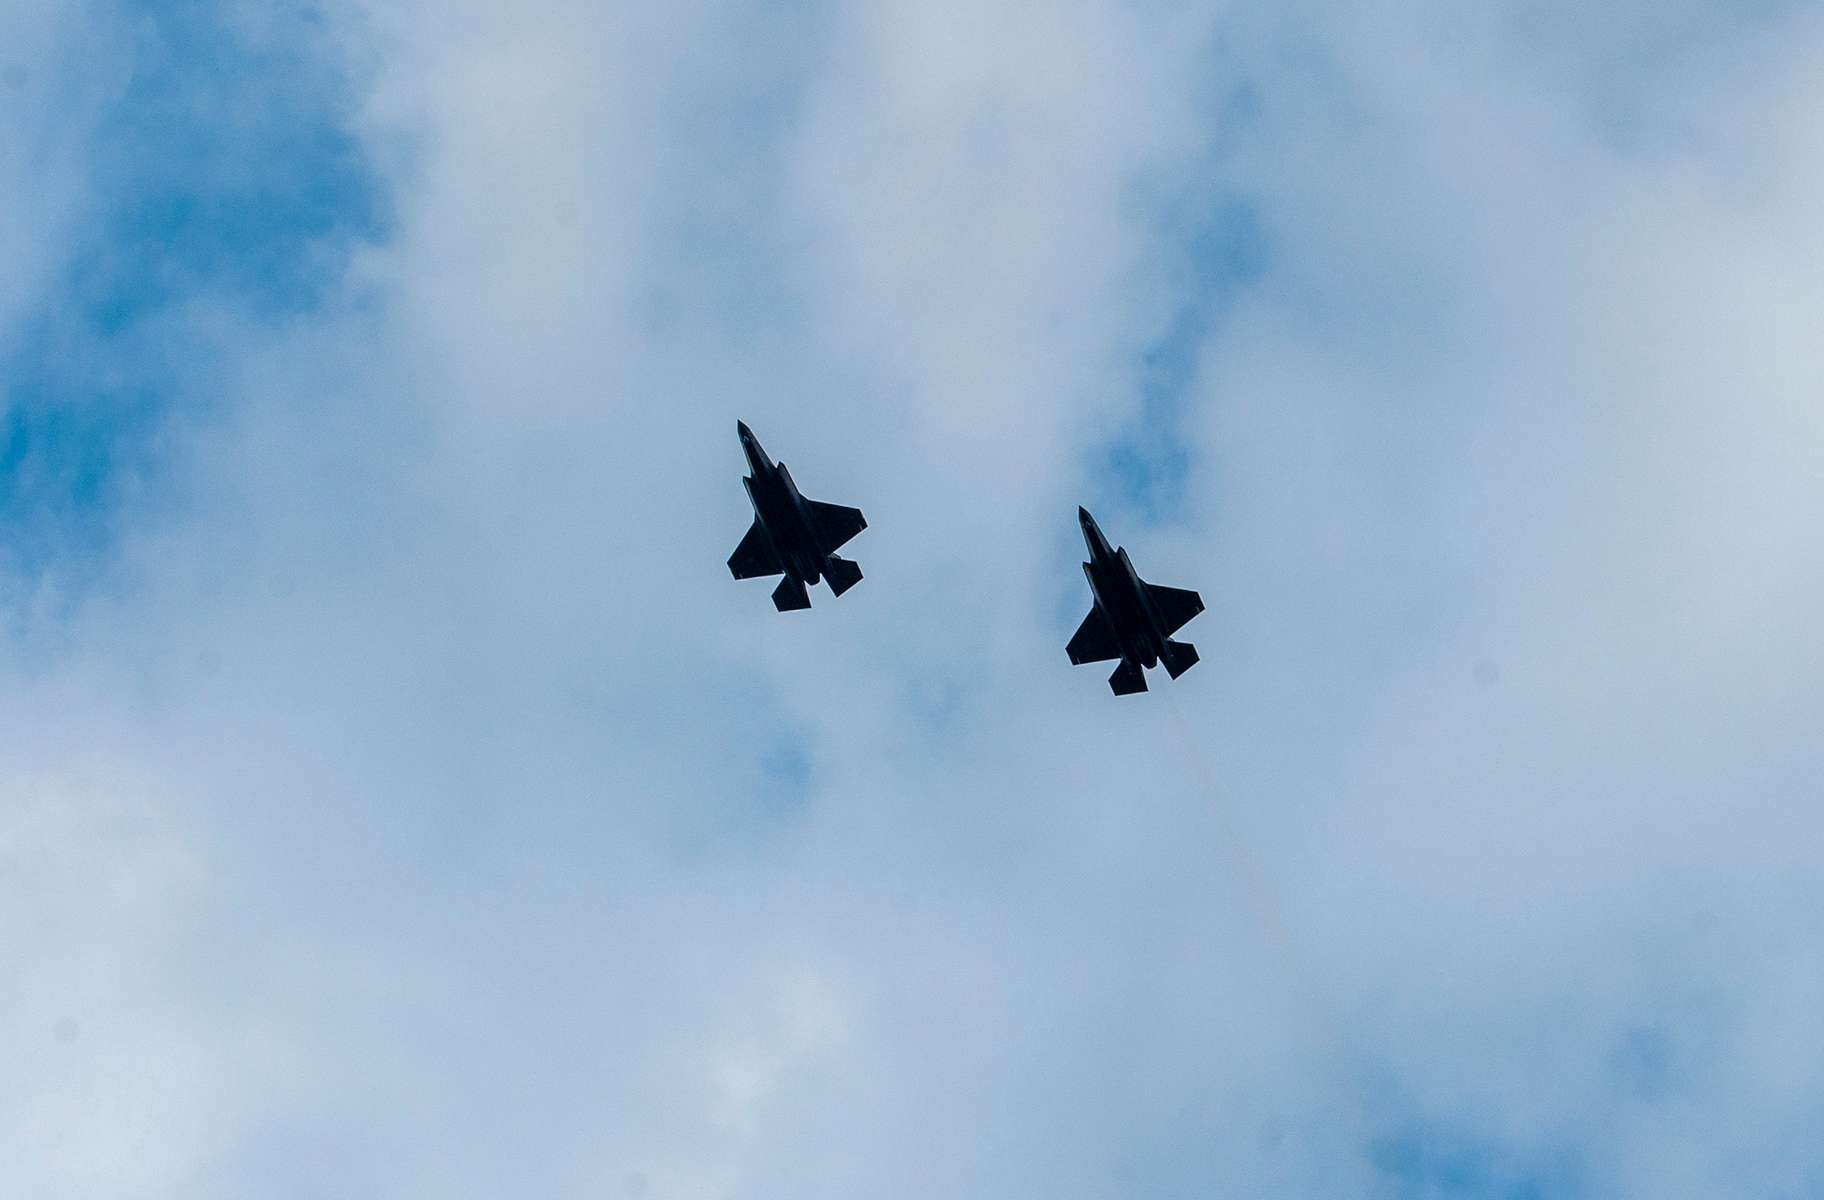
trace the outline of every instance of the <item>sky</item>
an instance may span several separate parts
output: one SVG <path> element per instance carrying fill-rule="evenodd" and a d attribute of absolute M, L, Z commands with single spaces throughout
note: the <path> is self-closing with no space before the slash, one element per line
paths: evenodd
<path fill-rule="evenodd" d="M 1116 2 L 598 4 L 581 0 L 0 0 L 0 1152 L 16 1195 L 68 1198 L 570 1197 L 678 1200 L 941 1197 L 1795 1200 L 1824 1193 L 1824 787 L 1824 555 L 1823 17 L 1779 0 Z M 1062 652 L 1084 609 L 1078 503 L 1158 582 L 1202 591 L 1196 671 L 1125 700 Z M 816 498 L 864 508 L 857 589 L 786 616 L 723 565 L 747 526 L 738 417 Z"/>

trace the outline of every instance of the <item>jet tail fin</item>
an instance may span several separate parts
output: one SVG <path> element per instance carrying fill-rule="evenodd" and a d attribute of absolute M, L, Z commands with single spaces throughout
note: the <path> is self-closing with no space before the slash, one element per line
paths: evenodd
<path fill-rule="evenodd" d="M 1161 658 L 1171 678 L 1176 679 L 1201 660 L 1195 645 L 1190 643 L 1168 640 L 1165 646 L 1167 653 Z"/>
<path fill-rule="evenodd" d="M 860 568 L 856 563 L 834 555 L 830 555 L 825 565 L 824 574 L 834 595 L 840 596 L 864 577 Z"/>
<path fill-rule="evenodd" d="M 1131 659 L 1125 659 L 1109 678 L 1109 685 L 1116 696 L 1146 692 L 1148 688 L 1142 668 Z"/>
<path fill-rule="evenodd" d="M 809 609 L 812 604 L 804 584 L 787 574 L 772 594 L 772 599 L 777 610 L 781 612 Z"/>

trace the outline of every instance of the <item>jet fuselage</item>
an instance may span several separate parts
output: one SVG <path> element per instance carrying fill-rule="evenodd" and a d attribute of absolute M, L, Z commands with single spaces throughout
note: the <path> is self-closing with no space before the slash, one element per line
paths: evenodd
<path fill-rule="evenodd" d="M 1150 669 L 1159 662 L 1168 635 L 1163 632 L 1163 624 L 1125 550 L 1112 548 L 1088 510 L 1079 508 L 1079 517 L 1090 559 L 1082 565 L 1096 603 L 1104 614 L 1125 658 Z"/>
<path fill-rule="evenodd" d="M 751 472 L 743 480 L 757 519 L 788 575 L 807 585 L 815 585 L 821 578 L 824 562 L 806 504 L 786 466 L 770 460 L 754 435 L 743 423 L 737 429 Z"/>

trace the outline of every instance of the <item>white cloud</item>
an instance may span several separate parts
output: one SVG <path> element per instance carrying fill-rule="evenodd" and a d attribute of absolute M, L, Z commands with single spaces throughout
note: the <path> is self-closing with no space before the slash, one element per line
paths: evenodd
<path fill-rule="evenodd" d="M 234 404 L 180 440 L 184 505 L 129 531 L 112 592 L 85 608 L 48 671 L 8 670 L 6 706 L 30 733 L 9 763 L 6 898 L 29 987 L 15 1003 L 25 1100 L 2 1135 L 49 1186 L 97 1194 L 784 1195 L 1441 1194 L 1440 1153 L 1468 1182 L 1606 1195 L 1775 1195 L 1805 1189 L 1821 1167 L 1798 1133 L 1820 1106 L 1824 1051 L 1805 1020 L 1816 981 L 1817 569 L 1806 544 L 1819 505 L 1813 106 L 1824 43 L 1802 15 L 1735 22 L 1690 3 L 1676 39 L 1624 6 L 1599 19 L 1537 6 L 1474 17 L 1415 3 L 1359 18 L 1321 6 L 1184 15 L 1096 3 L 806 11 L 700 4 L 643 12 L 558 3 L 335 10 L 372 86 L 362 132 L 395 189 L 397 231 L 322 314 L 278 330 L 211 313 L 221 357 L 195 374 Z M 1063 661 L 1074 502 L 1123 500 L 1092 471 L 1102 446 L 1138 415 L 1139 358 L 1190 304 L 1199 211 L 1240 198 L 1260 214 L 1267 270 L 1210 310 L 1188 396 L 1165 407 L 1193 452 L 1187 512 L 1163 529 L 1117 526 L 1149 575 L 1204 589 L 1203 666 L 1165 696 L 1122 703 Z M 790 621 L 720 567 L 745 524 L 731 424 L 741 415 L 815 494 L 866 508 L 862 588 Z M 808 783 L 765 777 L 780 746 L 802 748 Z"/>
<path fill-rule="evenodd" d="M 0 209 L 0 322 L 0 353 L 14 346 L 21 322 L 64 263 L 73 234 L 94 205 L 87 154 L 102 105 L 117 96 L 124 83 L 119 44 L 85 7 L 25 0 L 14 0 L 0 9 L 0 131 L 0 194 L 8 200 Z"/>

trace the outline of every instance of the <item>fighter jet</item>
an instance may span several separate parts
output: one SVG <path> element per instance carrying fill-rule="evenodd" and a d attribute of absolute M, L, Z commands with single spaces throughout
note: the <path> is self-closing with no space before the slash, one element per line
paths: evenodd
<path fill-rule="evenodd" d="M 1108 680 L 1116 696 L 1147 691 L 1144 669 L 1162 662 L 1174 680 L 1200 660 L 1193 644 L 1171 640 L 1170 636 L 1204 609 L 1202 600 L 1196 591 L 1158 586 L 1141 580 L 1124 549 L 1112 549 L 1090 512 L 1079 507 L 1079 519 L 1091 560 L 1082 564 L 1092 591 L 1093 607 L 1067 645 L 1069 660 L 1076 665 L 1119 659 L 1121 663 Z"/>
<path fill-rule="evenodd" d="M 737 422 L 738 433 L 751 473 L 742 479 L 755 513 L 754 522 L 727 563 L 736 580 L 783 574 L 785 578 L 771 595 L 779 612 L 811 608 L 807 587 L 826 578 L 833 593 L 839 597 L 863 577 L 859 566 L 833 553 L 867 526 L 859 509 L 808 500 L 801 495 L 785 464 L 771 461 L 746 423 Z"/>

